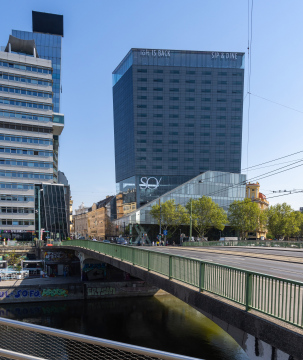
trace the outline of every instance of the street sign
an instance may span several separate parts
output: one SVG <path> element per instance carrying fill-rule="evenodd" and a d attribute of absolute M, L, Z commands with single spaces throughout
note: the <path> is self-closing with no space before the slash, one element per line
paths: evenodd
<path fill-rule="evenodd" d="M 169 231 L 165 230 L 163 231 L 163 235 L 165 235 L 166 236 L 168 232 Z"/>

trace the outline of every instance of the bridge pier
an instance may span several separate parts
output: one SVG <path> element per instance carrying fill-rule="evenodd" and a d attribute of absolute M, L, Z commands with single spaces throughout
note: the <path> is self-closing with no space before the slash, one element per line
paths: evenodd
<path fill-rule="evenodd" d="M 216 323 L 223 329 L 232 336 L 247 353 L 251 360 L 257 359 L 276 360 L 303 360 L 303 331 L 300 329 L 261 314 L 255 314 L 253 310 L 246 311 L 244 307 L 230 302 L 210 293 L 200 292 L 195 288 L 175 280 L 169 280 L 168 277 L 153 272 L 146 269 L 94 251 L 81 248 L 81 252 L 87 256 L 92 257 L 113 266 L 147 282 L 152 285 L 164 290 L 190 305 L 205 315 Z M 79 247 L 65 246 L 67 248 L 79 251 Z"/>

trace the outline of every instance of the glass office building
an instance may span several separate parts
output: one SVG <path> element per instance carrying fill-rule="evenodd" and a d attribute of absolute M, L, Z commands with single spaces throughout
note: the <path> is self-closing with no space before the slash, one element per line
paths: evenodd
<path fill-rule="evenodd" d="M 136 208 L 141 206 L 200 174 L 209 170 L 233 173 L 241 173 L 242 122 L 244 73 L 244 53 L 188 51 L 144 49 L 131 49 L 126 56 L 113 72 L 113 97 L 116 177 L 117 189 L 117 209 L 118 217 L 123 216 L 123 209 L 135 200 Z"/>
<path fill-rule="evenodd" d="M 149 227 L 144 225 L 157 224 L 157 221 L 150 215 L 150 211 L 153 205 L 160 204 L 168 200 L 174 199 L 176 204 L 180 204 L 184 206 L 192 199 L 197 199 L 203 196 L 211 197 L 213 201 L 221 207 L 227 212 L 230 204 L 236 200 L 242 200 L 245 198 L 246 186 L 246 175 L 240 174 L 212 171 L 208 171 L 199 175 L 159 197 L 147 204 L 115 221 L 115 223 L 121 230 L 126 226 L 135 224 L 140 226 L 141 233 L 147 233 L 147 237 Z"/>

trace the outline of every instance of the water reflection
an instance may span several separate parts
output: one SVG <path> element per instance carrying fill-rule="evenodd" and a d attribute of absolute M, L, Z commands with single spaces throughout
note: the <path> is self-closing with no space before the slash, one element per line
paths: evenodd
<path fill-rule="evenodd" d="M 64 301 L 26 304 L 2 305 L 0 309 L 0 316 L 79 333 L 166 351 L 209 360 L 248 360 L 245 353 L 232 338 L 211 321 L 197 311 L 181 301 L 170 295 L 151 297 L 92 300 L 86 301 Z"/>

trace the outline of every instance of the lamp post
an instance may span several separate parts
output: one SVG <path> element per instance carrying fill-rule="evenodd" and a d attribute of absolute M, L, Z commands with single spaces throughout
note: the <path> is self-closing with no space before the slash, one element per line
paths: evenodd
<path fill-rule="evenodd" d="M 190 232 L 189 239 L 190 237 L 189 241 L 191 241 L 192 237 L 192 198 L 190 201 Z"/>

